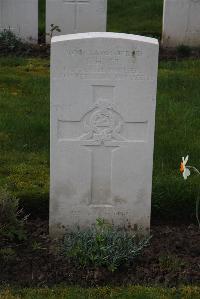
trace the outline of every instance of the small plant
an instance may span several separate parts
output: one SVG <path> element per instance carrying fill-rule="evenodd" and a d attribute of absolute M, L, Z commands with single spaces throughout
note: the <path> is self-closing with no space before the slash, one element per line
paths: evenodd
<path fill-rule="evenodd" d="M 0 31 L 0 50 L 3 51 L 8 51 L 5 53 L 17 51 L 25 48 L 25 45 L 20 38 L 15 35 L 10 29 L 5 29 L 2 31 Z"/>
<path fill-rule="evenodd" d="M 90 228 L 83 230 L 78 230 L 71 232 L 69 232 L 65 235 L 64 240 L 63 248 L 65 256 L 71 259 L 74 263 L 84 267 L 91 266 L 96 268 L 100 267 L 104 267 L 113 272 L 121 266 L 125 264 L 128 265 L 136 258 L 149 243 L 150 237 L 139 240 L 137 234 L 132 234 L 124 230 L 120 230 L 110 225 L 105 223 L 104 220 L 98 219 L 96 225 Z"/>
<path fill-rule="evenodd" d="M 27 217 L 28 216 L 24 217 L 22 215 L 22 211 L 19 207 L 19 200 L 13 196 L 5 189 L 1 189 L 0 192 L 0 237 L 5 239 L 12 240 L 16 239 L 21 240 L 25 238 L 25 234 L 24 223 Z"/>
<path fill-rule="evenodd" d="M 43 246 L 40 242 L 38 242 L 35 240 L 34 239 L 31 245 L 32 249 L 34 252 L 47 250 L 47 248 Z"/>
<path fill-rule="evenodd" d="M 189 157 L 187 154 L 186 158 L 182 157 L 182 161 L 180 165 L 180 171 L 182 174 L 184 179 L 187 180 L 188 176 L 190 176 L 191 172 L 191 170 L 195 172 L 198 176 L 200 176 L 200 172 L 196 167 L 192 166 L 186 165 L 188 161 Z M 200 226 L 199 211 L 200 195 L 200 190 L 199 192 L 196 200 L 196 217 L 199 227 L 200 230 Z"/>
<path fill-rule="evenodd" d="M 53 36 L 54 32 L 61 32 L 61 30 L 58 25 L 51 24 L 50 26 L 51 28 L 50 29 L 50 33 L 45 34 L 49 36 L 50 36 L 50 40 Z"/>
<path fill-rule="evenodd" d="M 159 257 L 159 265 L 161 270 L 171 272 L 180 271 L 183 266 L 185 265 L 183 261 L 176 256 L 170 255 L 164 255 Z"/>
<path fill-rule="evenodd" d="M 0 248 L 0 260 L 2 260 L 6 262 L 14 260 L 16 258 L 16 254 L 14 249 L 7 247 L 9 248 Z"/>

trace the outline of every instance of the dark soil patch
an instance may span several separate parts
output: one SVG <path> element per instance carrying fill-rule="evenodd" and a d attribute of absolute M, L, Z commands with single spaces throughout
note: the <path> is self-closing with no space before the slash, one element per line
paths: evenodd
<path fill-rule="evenodd" d="M 177 48 L 162 48 L 162 46 L 160 46 L 159 56 L 159 60 L 161 61 L 166 60 L 176 60 L 174 61 L 185 59 L 192 59 L 190 58 L 196 59 L 200 59 L 200 49 L 198 48 L 192 48 L 185 46 L 187 47 L 181 47 L 181 46 Z"/>
<path fill-rule="evenodd" d="M 21 43 L 21 44 L 14 47 L 8 47 L 3 44 L 4 43 L 0 44 L 0 54 L 1 56 L 14 55 L 20 56 L 48 58 L 50 55 L 50 45 L 46 44 L 45 43 L 45 35 L 40 35 L 39 38 L 39 44 L 35 44 Z M 165 60 L 180 60 L 190 58 L 196 59 L 200 59 L 200 48 L 192 48 L 185 46 L 180 47 L 176 48 L 163 48 L 160 44 L 159 59 L 160 61 Z"/>
<path fill-rule="evenodd" d="M 27 240 L 19 243 L 7 244 L 0 239 L 0 248 L 11 248 L 15 250 L 15 255 L 8 258 L 0 256 L 0 283 L 3 283 L 20 286 L 37 286 L 52 285 L 62 283 L 69 284 L 78 284 L 82 286 L 110 285 L 146 284 L 151 285 L 160 284 L 166 286 L 177 286 L 181 284 L 200 284 L 200 231 L 197 226 L 192 225 L 188 226 L 184 225 L 178 226 L 152 226 L 152 233 L 153 237 L 149 247 L 144 250 L 143 255 L 137 258 L 132 266 L 128 268 L 124 267 L 112 273 L 107 270 L 102 268 L 98 269 L 89 268 L 85 269 L 78 268 L 56 253 L 58 246 L 56 241 L 50 241 L 48 235 L 48 223 L 37 220 L 27 224 L 28 236 Z"/>
<path fill-rule="evenodd" d="M 25 57 L 29 57 L 48 58 L 50 55 L 50 45 L 44 44 L 46 43 L 38 44 L 32 44 L 22 43 L 14 47 L 9 47 L 5 46 L 2 42 L 2 44 L 0 44 L 0 55 L 3 56 L 12 55 Z"/>

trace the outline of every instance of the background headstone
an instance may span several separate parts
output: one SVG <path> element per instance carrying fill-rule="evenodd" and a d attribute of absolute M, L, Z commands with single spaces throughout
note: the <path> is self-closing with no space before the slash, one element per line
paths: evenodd
<path fill-rule="evenodd" d="M 175 47 L 181 45 L 186 45 L 194 47 L 200 46 L 200 0 L 165 0 L 164 3 L 163 26 L 163 30 L 162 43 L 164 47 Z"/>
<path fill-rule="evenodd" d="M 38 39 L 38 0 L 0 0 L 0 26 L 1 30 L 5 29 L 9 29 L 13 31 L 17 35 L 24 40 L 33 43 L 37 43 Z"/>
<path fill-rule="evenodd" d="M 118 226 L 130 228 L 141 228 L 149 231 L 150 221 L 152 175 L 156 97 L 158 58 L 158 42 L 154 39 L 132 35 L 112 33 L 85 33 L 52 38 L 51 61 L 51 183 L 50 216 L 50 232 L 55 234 L 62 230 L 62 226 L 69 228 L 76 226 L 85 227 L 95 223 L 97 218 L 103 218 Z"/>
<path fill-rule="evenodd" d="M 46 0 L 46 31 L 48 35 L 52 24 L 59 26 L 62 32 L 54 32 L 54 36 L 57 35 L 62 35 L 75 33 L 86 32 L 102 32 L 106 31 L 107 13 L 107 0 Z M 51 42 L 49 36 L 47 36 L 47 42 Z"/>

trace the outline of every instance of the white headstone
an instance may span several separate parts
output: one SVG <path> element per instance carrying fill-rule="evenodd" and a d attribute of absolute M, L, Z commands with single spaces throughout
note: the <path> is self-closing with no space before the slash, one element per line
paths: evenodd
<path fill-rule="evenodd" d="M 0 0 L 0 26 L 1 30 L 9 29 L 22 39 L 29 42 L 33 43 L 37 43 L 38 39 L 38 0 Z"/>
<path fill-rule="evenodd" d="M 77 33 L 84 32 L 102 32 L 106 31 L 107 13 L 107 0 L 46 0 L 46 31 L 48 35 L 52 24 L 59 26 L 61 32 L 55 31 L 53 35 L 61 35 Z M 47 34 L 47 42 L 50 42 L 50 38 Z"/>
<path fill-rule="evenodd" d="M 158 42 L 154 39 L 132 35 L 113 33 L 85 33 L 52 38 L 51 61 L 51 179 L 50 212 L 50 231 L 54 234 L 62 231 L 62 227 L 71 228 L 77 225 L 83 228 L 95 223 L 97 218 L 102 218 L 109 221 L 118 226 L 123 226 L 129 228 L 141 228 L 149 231 L 150 223 L 151 196 L 156 96 L 158 57 Z"/>
<path fill-rule="evenodd" d="M 194 47 L 200 47 L 200 0 L 165 0 L 164 5 L 163 32 L 162 41 L 164 47 L 175 47 L 181 45 L 186 45 Z"/>

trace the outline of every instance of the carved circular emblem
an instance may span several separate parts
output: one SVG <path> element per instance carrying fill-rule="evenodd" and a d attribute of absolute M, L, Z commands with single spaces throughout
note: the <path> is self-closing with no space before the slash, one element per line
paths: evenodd
<path fill-rule="evenodd" d="M 105 99 L 99 99 L 95 104 L 93 108 L 86 114 L 84 122 L 84 128 L 87 133 L 82 136 L 82 139 L 89 140 L 99 144 L 105 144 L 106 141 L 117 140 L 124 140 L 124 139 L 120 134 L 120 133 L 122 126 L 123 121 L 119 113 L 116 112 L 113 108 L 112 104 L 109 100 Z"/>
<path fill-rule="evenodd" d="M 90 122 L 92 128 L 95 133 L 99 134 L 112 132 L 114 128 L 115 123 L 113 115 L 113 113 L 107 109 L 108 110 L 99 110 L 93 113 L 91 117 Z"/>

